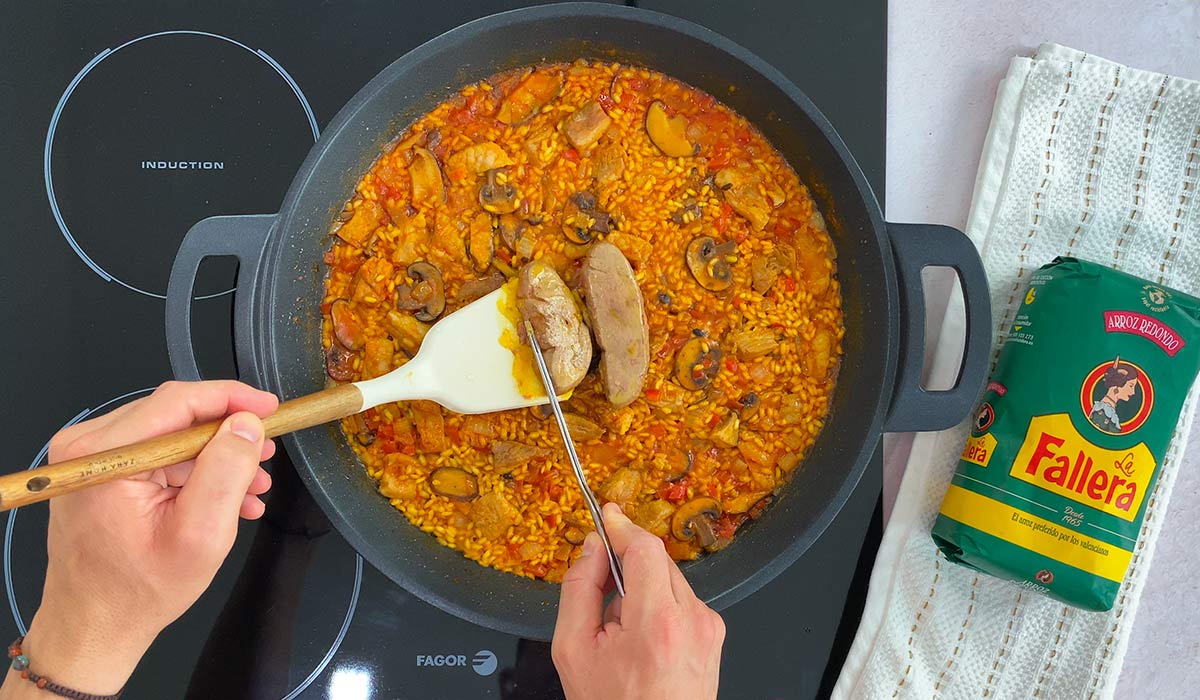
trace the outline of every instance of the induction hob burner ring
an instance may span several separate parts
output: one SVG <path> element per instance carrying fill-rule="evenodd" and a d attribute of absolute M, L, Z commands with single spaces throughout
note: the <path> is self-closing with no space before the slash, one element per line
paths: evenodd
<path fill-rule="evenodd" d="M 294 700 L 316 680 L 329 665 L 343 641 L 353 620 L 360 597 L 363 578 L 363 557 L 355 552 L 355 570 L 353 586 L 345 616 L 335 637 L 328 650 L 307 676 L 280 700 Z M 9 513 L 5 530 L 3 546 L 3 570 L 6 594 L 14 622 L 21 636 L 27 635 L 28 629 L 21 614 L 14 589 L 12 573 L 12 542 L 18 508 L 14 508 Z M 132 391 L 111 399 L 95 407 L 84 409 L 60 427 L 59 431 L 75 425 L 108 407 L 133 397 L 154 392 L 154 387 Z M 48 439 L 27 469 L 36 469 L 47 457 L 50 443 Z"/>
<path fill-rule="evenodd" d="M 122 280 L 106 270 L 86 253 L 71 232 L 60 210 L 54 190 L 51 162 L 55 132 L 66 104 L 80 82 L 99 64 L 106 58 L 126 48 L 143 41 L 166 36 L 187 35 L 211 38 L 229 43 L 257 57 L 270 66 L 288 85 L 297 98 L 304 111 L 315 142 L 319 139 L 320 131 L 313 110 L 298 84 L 281 64 L 261 49 L 254 49 L 228 36 L 197 30 L 168 30 L 141 36 L 112 48 L 105 48 L 88 62 L 73 78 L 58 101 L 51 117 L 43 153 L 44 182 L 50 206 L 57 225 L 69 245 L 76 254 L 90 269 L 107 282 L 114 282 L 130 290 L 146 296 L 165 300 L 165 294 L 147 290 Z M 231 288 L 225 291 L 194 297 L 198 300 L 214 298 L 231 293 L 235 290 Z"/>
<path fill-rule="evenodd" d="M 21 636 L 26 635 L 28 630 L 20 613 L 14 590 L 11 563 L 11 547 L 16 518 L 20 508 L 9 510 L 3 544 L 3 570 L 6 594 L 14 622 Z M 135 396 L 152 392 L 155 388 L 144 388 L 121 395 L 92 408 L 86 408 L 61 426 L 57 432 L 73 426 L 109 406 Z M 50 442 L 48 439 L 27 469 L 31 470 L 39 466 L 48 454 Z"/>
<path fill-rule="evenodd" d="M 363 557 L 356 552 L 355 577 L 351 597 L 344 620 L 332 644 L 320 661 L 303 681 L 285 696 L 281 700 L 293 700 L 313 683 L 327 667 L 342 643 L 352 621 L 360 595 L 363 573 Z"/>

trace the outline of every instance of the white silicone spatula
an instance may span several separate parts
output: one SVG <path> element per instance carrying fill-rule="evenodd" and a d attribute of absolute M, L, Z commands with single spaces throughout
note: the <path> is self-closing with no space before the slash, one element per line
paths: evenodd
<path fill-rule="evenodd" d="M 514 293 L 511 286 L 507 285 L 451 314 L 433 325 L 425 337 L 416 356 L 404 365 L 381 377 L 348 385 L 357 389 L 362 397 L 361 406 L 329 420 L 340 418 L 389 402 L 422 399 L 432 400 L 457 413 L 468 414 L 486 413 L 548 403 L 548 399 L 535 381 L 531 396 L 523 395 L 514 375 L 514 352 L 500 341 L 506 336 L 515 341 L 519 335 L 511 319 L 500 310 L 505 306 L 512 307 L 506 296 Z"/>
<path fill-rule="evenodd" d="M 427 333 L 416 356 L 406 364 L 379 378 L 341 385 L 281 403 L 275 413 L 262 421 L 267 438 L 334 421 L 388 402 L 427 399 L 463 414 L 485 413 L 548 403 L 548 398 L 539 385 L 523 394 L 514 375 L 513 341 L 518 337 L 516 328 L 501 307 L 511 308 L 512 285 L 507 285 L 439 320 Z M 0 476 L 0 510 L 6 510 L 57 496 L 82 488 L 195 458 L 219 428 L 220 420 L 127 446 L 26 471 Z"/>

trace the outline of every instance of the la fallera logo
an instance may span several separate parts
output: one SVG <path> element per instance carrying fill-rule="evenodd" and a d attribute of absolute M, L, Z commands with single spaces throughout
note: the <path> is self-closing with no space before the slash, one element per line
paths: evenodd
<path fill-rule="evenodd" d="M 1077 431 L 1068 413 L 1034 416 L 1010 471 L 1011 476 L 1055 494 L 1131 522 L 1139 510 L 1156 467 L 1155 459 L 1144 442 L 1118 450 L 1103 449 Z"/>

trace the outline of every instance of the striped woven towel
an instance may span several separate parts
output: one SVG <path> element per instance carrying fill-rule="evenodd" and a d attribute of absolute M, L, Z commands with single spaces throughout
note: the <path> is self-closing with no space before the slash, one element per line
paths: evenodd
<path fill-rule="evenodd" d="M 1195 295 L 1200 291 L 1200 213 L 1196 197 L 1200 176 L 1200 83 L 1133 69 L 1049 43 L 1032 58 L 1014 58 L 999 90 L 976 182 L 967 232 L 980 250 L 991 285 L 996 349 L 1010 326 L 1020 291 L 1032 270 L 1062 254 L 1107 264 Z M 1112 695 L 1197 403 L 1197 389 L 1192 388 L 1149 504 L 1132 562 L 1113 609 L 1106 613 L 1084 612 L 944 560 L 928 535 L 967 435 L 967 426 L 917 436 L 875 566 L 861 626 L 835 689 L 835 698 L 1026 698 L 1104 700 Z M 957 339 L 963 332 L 961 304 L 954 294 L 931 367 L 934 385 L 951 383 L 958 370 Z"/>

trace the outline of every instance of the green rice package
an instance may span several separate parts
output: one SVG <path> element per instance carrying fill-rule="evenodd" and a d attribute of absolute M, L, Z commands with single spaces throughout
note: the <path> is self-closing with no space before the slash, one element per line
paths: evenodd
<path fill-rule="evenodd" d="M 1089 610 L 1110 610 L 1128 566 L 1152 490 L 1187 393 L 1200 369 L 1200 299 L 1091 262 L 1060 257 L 1034 273 L 972 424 L 971 432 L 931 534 L 948 559 L 1024 585 L 1069 604 Z"/>

